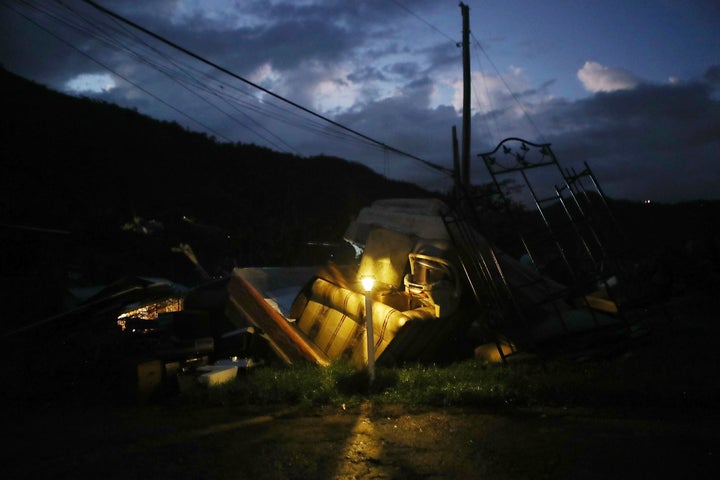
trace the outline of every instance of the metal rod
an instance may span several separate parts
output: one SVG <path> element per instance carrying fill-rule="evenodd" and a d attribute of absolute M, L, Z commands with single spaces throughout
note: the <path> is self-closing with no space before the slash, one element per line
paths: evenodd
<path fill-rule="evenodd" d="M 375 351 L 373 327 L 372 302 L 372 290 L 365 292 L 366 331 L 367 337 L 367 350 L 368 360 L 367 365 L 370 383 L 372 384 L 375 379 Z"/>

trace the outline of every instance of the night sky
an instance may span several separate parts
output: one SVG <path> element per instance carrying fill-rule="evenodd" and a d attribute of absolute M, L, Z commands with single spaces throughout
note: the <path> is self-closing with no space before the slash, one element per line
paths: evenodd
<path fill-rule="evenodd" d="M 517 136 L 538 142 L 550 142 L 562 165 L 575 168 L 588 161 L 609 197 L 670 202 L 720 197 L 720 3 L 714 0 L 587 0 L 487 0 L 470 2 L 470 53 L 472 68 L 472 156 L 493 149 L 504 137 Z M 457 0 L 327 0 L 157 1 L 135 2 L 101 0 L 97 3 L 245 79 L 376 140 L 436 164 L 452 167 L 451 127 L 462 125 L 461 11 Z M 304 156 L 328 154 L 360 162 L 391 178 L 412 181 L 428 189 L 447 190 L 449 177 L 412 159 L 386 151 L 266 94 L 246 83 L 201 62 L 77 0 L 33 2 L 2 0 L 0 4 L 0 63 L 10 71 L 63 92 L 113 102 L 162 120 L 173 120 L 191 130 L 204 131 L 221 141 L 253 143 Z M 484 165 L 476 158 L 471 169 L 473 182 L 489 181 Z"/>

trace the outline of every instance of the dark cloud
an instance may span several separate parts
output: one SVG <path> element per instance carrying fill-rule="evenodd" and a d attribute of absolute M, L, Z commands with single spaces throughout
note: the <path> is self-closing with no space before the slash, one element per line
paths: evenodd
<path fill-rule="evenodd" d="M 597 94 L 587 99 L 558 105 L 544 113 L 540 120 L 551 118 L 550 125 L 562 125 L 559 133 L 551 133 L 547 136 L 565 163 L 575 163 L 585 159 L 606 184 L 608 194 L 636 199 L 649 198 L 665 201 L 703 197 L 716 198 L 720 193 L 720 168 L 716 165 L 720 155 L 720 101 L 713 99 L 712 90 L 707 84 L 699 82 L 681 85 L 642 85 L 635 89 Z"/>
<path fill-rule="evenodd" d="M 720 101 L 713 99 L 713 91 L 707 83 L 697 82 L 677 85 L 641 85 L 634 89 L 596 94 L 590 98 L 573 101 L 554 99 L 534 106 L 533 122 L 541 130 L 537 133 L 518 117 L 510 118 L 508 111 L 495 112 L 495 121 L 500 138 L 516 135 L 535 141 L 550 142 L 562 166 L 580 171 L 586 161 L 590 165 L 607 194 L 612 197 L 639 200 L 650 198 L 656 201 L 673 201 L 700 198 L 717 198 L 720 193 L 720 169 L 717 165 L 720 154 Z M 401 145 L 404 150 L 450 168 L 452 155 L 450 130 L 454 124 L 460 133 L 461 119 L 459 113 L 449 106 L 434 108 L 428 106 L 433 84 L 427 77 L 407 83 L 399 96 L 365 104 L 362 108 L 338 117 L 339 121 L 394 145 Z M 449 179 L 410 160 L 393 157 L 390 175 L 405 179 L 410 178 L 428 188 L 443 189 L 449 187 Z M 479 134 L 480 114 L 474 116 L 473 153 L 491 150 L 499 139 L 491 141 Z M 483 164 L 475 158 L 472 169 L 474 181 L 485 182 L 490 180 Z M 361 158 L 382 172 L 378 158 Z M 356 152 L 347 151 L 348 158 L 359 159 Z"/>
<path fill-rule="evenodd" d="M 427 58 L 429 63 L 436 69 L 445 69 L 450 68 L 459 72 L 461 72 L 461 59 L 462 51 L 460 47 L 448 48 L 448 42 L 439 41 L 436 45 L 428 48 L 421 49 L 419 53 L 425 55 Z"/>
<path fill-rule="evenodd" d="M 547 94 L 549 89 L 557 80 L 552 79 L 544 82 L 539 86 L 535 88 L 529 88 L 524 90 L 517 93 L 509 93 L 505 96 L 506 100 L 513 97 L 519 99 L 525 98 L 532 99 L 532 98 L 542 94 Z"/>
<path fill-rule="evenodd" d="M 216 63 L 229 67 L 238 72 L 248 73 L 264 63 L 270 63 L 275 69 L 286 70 L 296 68 L 305 62 L 312 61 L 327 63 L 338 61 L 364 41 L 361 32 L 353 31 L 329 22 L 312 19 L 304 19 L 300 21 L 276 22 L 268 26 L 235 29 L 231 31 L 217 31 L 211 30 L 202 32 L 202 42 L 198 42 L 197 33 L 182 27 L 166 32 L 166 37 L 181 45 L 185 45 Z"/>
<path fill-rule="evenodd" d="M 380 138 L 388 145 L 401 146 L 402 150 L 448 168 L 452 168 L 452 155 L 451 128 L 458 123 L 459 118 L 453 107 L 445 106 L 433 108 L 428 107 L 432 84 L 426 77 L 409 84 L 397 96 L 366 104 L 362 110 L 346 113 L 339 116 L 338 121 L 376 138 Z M 416 182 L 426 188 L 444 191 L 450 187 L 450 179 L 447 175 L 427 167 L 417 161 L 393 154 L 366 153 L 359 157 L 356 150 L 347 152 L 347 158 L 366 161 L 380 172 L 386 172 L 389 177 Z M 387 160 L 387 167 L 381 164 Z"/>
<path fill-rule="evenodd" d="M 347 75 L 348 80 L 358 83 L 373 81 L 383 81 L 387 80 L 386 76 L 379 70 L 371 66 L 362 66 Z"/>
<path fill-rule="evenodd" d="M 417 76 L 421 70 L 421 69 L 417 62 L 396 62 L 386 67 L 384 70 L 391 74 L 396 75 L 407 78 Z"/>
<path fill-rule="evenodd" d="M 427 42 L 408 42 L 399 23 L 417 21 L 394 3 L 382 0 L 362 1 L 277 2 L 238 0 L 235 8 L 219 12 L 201 1 L 197 10 L 182 10 L 178 1 L 131 2 L 105 0 L 102 4 L 173 41 L 244 77 L 260 78 L 260 84 L 304 106 L 324 112 L 338 122 L 389 145 L 449 168 L 452 164 L 451 128 L 456 126 L 460 135 L 461 115 L 449 103 L 461 77 L 461 51 L 448 38 L 434 37 Z M 487 95 L 491 108 L 473 116 L 472 152 L 491 150 L 503 137 L 516 136 L 551 142 L 563 166 L 579 167 L 587 160 L 610 196 L 637 199 L 675 200 L 719 196 L 720 122 L 720 65 L 713 65 L 698 81 L 661 85 L 641 82 L 632 72 L 592 63 L 583 67 L 584 83 L 598 93 L 578 101 L 552 95 L 556 78 L 533 85 L 518 74 L 506 79 L 517 93 L 508 94 L 499 78 L 485 74 L 474 95 Z M 391 177 L 415 182 L 427 188 L 448 189 L 449 177 L 410 159 L 352 142 L 315 118 L 312 128 L 288 106 L 137 33 L 147 46 L 110 36 L 104 41 L 55 21 L 22 3 L 19 9 L 36 21 L 41 18 L 46 29 L 28 28 L 28 20 L 0 6 L 0 59 L 10 70 L 60 90 L 76 75 L 114 72 L 117 88 L 93 95 L 162 119 L 175 119 L 190 129 L 209 129 L 235 141 L 255 142 L 306 155 L 326 153 L 362 162 Z M 79 2 L 69 2 L 85 19 L 109 32 L 126 30 Z M 439 1 L 412 2 L 414 12 L 428 12 L 442 8 Z M 476 161 L 472 170 L 475 181 L 488 181 L 483 165 Z M 232 96 L 220 102 L 216 94 Z M 59 35 L 69 46 L 50 35 Z"/>
<path fill-rule="evenodd" d="M 714 65 L 707 70 L 704 76 L 705 81 L 706 81 L 710 84 L 715 86 L 716 88 L 720 88 L 720 65 Z"/>

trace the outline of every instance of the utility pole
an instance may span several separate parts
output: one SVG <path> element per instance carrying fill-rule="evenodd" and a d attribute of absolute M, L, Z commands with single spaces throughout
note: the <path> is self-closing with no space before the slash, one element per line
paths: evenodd
<path fill-rule="evenodd" d="M 465 190 L 462 175 L 460 160 L 459 147 L 456 126 L 452 125 L 452 139 L 453 161 L 453 193 L 455 197 L 455 200 L 462 198 L 461 192 Z"/>
<path fill-rule="evenodd" d="M 456 126 L 453 125 L 451 130 L 452 132 L 452 139 L 453 161 L 453 178 L 454 184 L 456 188 L 460 188 L 462 181 L 459 151 L 458 144 L 457 131 Z"/>
<path fill-rule="evenodd" d="M 471 114 L 470 101 L 471 97 L 470 92 L 471 85 L 470 70 L 469 39 L 469 7 L 460 1 L 460 6 L 462 14 L 462 24 L 463 28 L 462 35 L 463 80 L 463 117 L 462 140 L 462 164 L 461 181 L 464 187 L 469 187 L 470 183 L 470 126 Z"/>

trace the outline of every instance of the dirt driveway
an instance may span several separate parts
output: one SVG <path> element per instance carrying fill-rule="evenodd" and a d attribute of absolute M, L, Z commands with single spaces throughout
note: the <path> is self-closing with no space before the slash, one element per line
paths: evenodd
<path fill-rule="evenodd" d="M 594 409 L 586 408 L 516 408 L 495 411 L 464 408 L 417 408 L 367 403 L 350 407 L 302 407 L 194 406 L 185 402 L 129 406 L 108 406 L 65 400 L 62 393 L 33 396 L 45 402 L 3 401 L 1 411 L 4 446 L 0 451 L 0 473 L 7 479 L 65 478 L 142 479 L 442 479 L 567 479 L 720 478 L 720 408 L 712 402 L 719 397 L 715 388 L 706 390 L 705 408 L 688 409 L 679 402 L 671 408 Z M 716 319 L 715 294 L 674 307 L 673 321 L 657 327 L 657 353 L 670 360 L 658 365 L 673 365 L 681 380 L 701 376 L 709 386 L 717 379 L 719 324 Z M 0 390 L 0 400 L 13 398 L 12 389 Z M 41 381 L 22 378 L 28 391 Z M 7 387 L 14 385 L 8 380 L 1 383 Z"/>
<path fill-rule="evenodd" d="M 719 472 L 720 439 L 718 411 L 680 414 L 676 411 L 602 412 L 595 410 L 514 410 L 510 412 L 485 412 L 463 409 L 413 409 L 366 404 L 350 408 L 327 407 L 309 410 L 295 407 L 257 410 L 219 408 L 159 407 L 58 411 L 52 408 L 19 419 L 6 416 L 4 432 L 7 446 L 2 450 L 4 478 L 207 479 L 327 479 L 340 478 L 435 479 L 648 478 L 712 478 Z"/>

